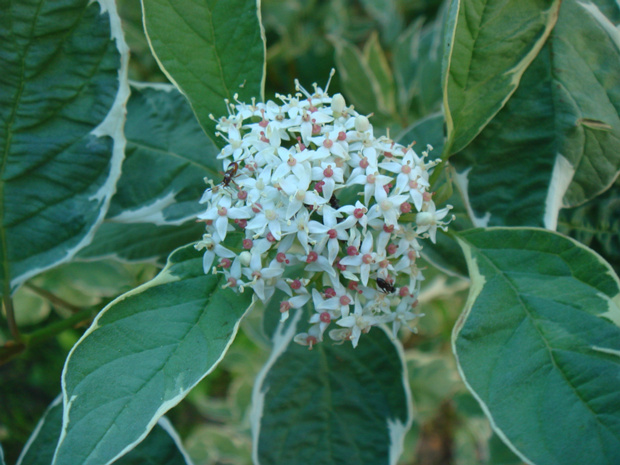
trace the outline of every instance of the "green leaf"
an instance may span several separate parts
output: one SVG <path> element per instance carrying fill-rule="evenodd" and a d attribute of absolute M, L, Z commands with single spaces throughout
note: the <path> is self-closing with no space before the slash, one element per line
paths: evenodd
<path fill-rule="evenodd" d="M 98 231 L 92 244 L 81 251 L 80 258 L 93 258 L 115 256 L 124 260 L 141 261 L 165 257 L 176 248 L 199 239 L 205 228 L 195 223 L 195 215 L 204 209 L 198 202 L 206 186 L 203 178 L 208 177 L 218 183 L 221 178 L 222 162 L 216 159 L 218 150 L 202 130 L 185 98 L 171 85 L 147 85 L 134 83 L 128 106 L 127 122 L 125 130 L 127 139 L 126 160 L 105 222 Z"/>
<path fill-rule="evenodd" d="M 453 0 L 450 6 L 446 38 L 446 51 L 443 64 L 444 105 L 448 134 L 447 155 L 458 152 L 468 145 L 504 105 L 516 89 L 523 73 L 541 49 L 557 19 L 561 0 L 473 0 L 469 1 Z"/>
<path fill-rule="evenodd" d="M 398 143 L 405 145 L 415 143 L 414 149 L 419 153 L 425 150 L 427 145 L 431 145 L 434 151 L 430 152 L 431 159 L 437 158 L 442 154 L 444 143 L 444 127 L 445 121 L 442 113 L 434 113 L 418 121 L 404 130 L 396 139 Z"/>
<path fill-rule="evenodd" d="M 221 140 L 214 139 L 215 123 L 208 115 L 212 114 L 217 118 L 228 115 L 224 99 L 233 100 L 236 93 L 240 100 L 250 103 L 252 96 L 261 102 L 264 98 L 265 52 L 265 40 L 261 31 L 259 4 L 256 0 L 230 0 L 223 2 L 215 0 L 142 0 L 144 24 L 149 44 L 161 67 L 168 77 L 189 100 L 200 124 L 217 145 Z"/>
<path fill-rule="evenodd" d="M 460 185 L 463 192 L 467 192 L 475 224 L 479 226 L 498 225 L 532 225 L 555 229 L 560 208 L 574 205 L 594 197 L 610 186 L 620 168 L 620 53 L 614 41 L 600 25 L 601 19 L 591 13 L 592 6 L 572 0 L 564 0 L 557 24 L 545 47 L 523 75 L 520 86 L 504 107 L 469 147 L 452 159 L 462 173 Z M 593 119 L 603 121 L 613 130 L 593 126 Z M 616 7 L 615 15 L 620 21 L 620 9 Z M 583 116 L 592 118 L 584 123 Z"/>
<path fill-rule="evenodd" d="M 464 196 L 475 226 L 505 225 L 518 226 L 528 225 L 549 227 L 554 230 L 552 214 L 546 219 L 548 209 L 547 198 L 555 187 L 550 185 L 556 148 L 555 141 L 556 128 L 554 122 L 555 111 L 550 80 L 549 50 L 546 46 L 523 75 L 520 86 L 506 105 L 469 146 L 451 159 L 459 173 L 455 180 Z"/>
<path fill-rule="evenodd" d="M 473 230 L 459 234 L 458 240 L 466 256 L 472 282 L 468 302 L 453 332 L 453 346 L 463 379 L 476 397 L 501 438 L 525 461 L 539 465 L 552 464 L 570 465 L 587 463 L 614 464 L 620 454 L 620 393 L 617 388 L 620 371 L 620 282 L 610 266 L 599 256 L 575 241 L 552 232 L 536 229 L 491 228 Z"/>
<path fill-rule="evenodd" d="M 601 193 L 609 187 L 617 177 L 620 169 L 620 31 L 614 24 L 620 23 L 620 5 L 613 0 L 584 1 L 564 0 L 557 25 L 550 39 L 552 48 L 554 102 L 557 106 L 555 121 L 561 132 L 558 138 L 558 152 L 554 169 L 554 176 L 571 180 L 566 191 L 558 189 L 557 203 L 565 207 L 579 205 Z"/>
<path fill-rule="evenodd" d="M 184 465 L 191 464 L 176 432 L 168 420 L 163 416 L 147 437 L 138 445 L 126 455 L 114 463 L 118 465 L 141 465 L 145 464 L 178 465 Z M 25 446 L 16 465 L 49 465 L 52 460 L 55 448 L 59 438 L 62 425 L 62 397 L 58 396 L 47 409 Z"/>
<path fill-rule="evenodd" d="M 614 186 L 588 203 L 576 208 L 562 211 L 558 225 L 558 231 L 567 234 L 599 253 L 618 271 L 620 267 L 620 180 L 617 180 Z"/>
<path fill-rule="evenodd" d="M 375 113 L 375 117 L 380 118 L 385 118 L 389 113 L 389 109 L 385 104 L 383 98 L 380 84 L 370 66 L 369 62 L 359 49 L 344 39 L 334 38 L 332 41 L 336 50 L 335 59 L 339 76 L 346 96 L 348 104 L 353 104 L 358 112 L 365 114 Z"/>
<path fill-rule="evenodd" d="M 395 113 L 395 87 L 394 78 L 388 62 L 385 53 L 380 44 L 378 34 L 374 33 L 370 37 L 366 43 L 363 50 L 364 58 L 373 74 L 378 85 L 380 93 L 378 95 L 379 107 L 385 113 L 389 115 Z"/>
<path fill-rule="evenodd" d="M 222 277 L 204 274 L 202 254 L 189 245 L 174 252 L 163 271 L 151 281 L 116 299 L 102 311 L 68 356 L 63 373 L 63 395 L 64 409 L 63 430 L 54 461 L 55 465 L 80 463 L 84 465 L 109 463 L 143 439 L 161 416 L 184 398 L 187 393 L 219 363 L 235 336 L 240 320 L 250 305 L 251 292 L 237 295 L 229 289 L 221 290 Z"/>
<path fill-rule="evenodd" d="M 221 180 L 222 162 L 216 158 L 219 151 L 201 129 L 185 98 L 171 85 L 134 84 L 127 108 L 128 112 L 125 130 L 127 139 L 126 158 L 123 164 L 123 173 L 117 185 L 117 191 L 112 200 L 108 214 L 108 220 L 124 223 L 150 223 L 158 225 L 179 225 L 204 210 L 198 202 L 206 187 L 204 178 L 208 177 L 217 183 Z"/>
<path fill-rule="evenodd" d="M 441 69 L 444 45 L 446 6 L 445 2 L 433 22 L 423 25 L 422 19 L 415 22 L 401 35 L 395 45 L 393 59 L 394 75 L 398 90 L 398 101 L 401 112 L 412 114 L 414 118 L 424 117 L 441 110 L 443 94 L 441 79 Z"/>
<path fill-rule="evenodd" d="M 8 294 L 11 288 L 42 271 L 69 259 L 90 241 L 95 229 L 104 217 L 120 171 L 125 141 L 123 136 L 124 106 L 129 93 L 127 74 L 128 51 L 122 36 L 119 19 L 113 1 L 66 0 L 50 2 L 39 1 L 4 3 L 0 10 L 0 56 L 4 67 L 0 79 L 0 143 L 3 147 L 0 189 L 0 261 L 1 294 Z"/>
<path fill-rule="evenodd" d="M 361 0 L 362 5 L 370 17 L 378 23 L 385 43 L 390 44 L 395 41 L 403 26 L 403 19 L 404 15 L 402 11 L 399 11 L 399 2 L 396 0 Z"/>
<path fill-rule="evenodd" d="M 256 381 L 253 398 L 254 464 L 295 464 L 320 463 L 326 465 L 340 463 L 381 464 L 395 464 L 402 450 L 404 436 L 412 421 L 411 402 L 402 350 L 381 328 L 375 328 L 361 337 L 356 350 L 350 344 L 334 345 L 329 340 L 315 345 L 311 351 L 306 347 L 291 343 L 302 312 L 296 312 L 294 323 L 276 336 L 272 355 Z"/>
<path fill-rule="evenodd" d="M 5 465 L 4 456 L 3 448 L 2 447 L 0 443 L 0 465 Z"/>
<path fill-rule="evenodd" d="M 165 260 L 174 246 L 179 247 L 195 241 L 201 237 L 205 230 L 203 223 L 190 222 L 177 226 L 164 225 L 160 226 L 147 223 L 119 223 L 105 221 L 97 231 L 95 241 L 89 246 L 82 250 L 78 256 L 81 259 L 99 259 L 109 257 L 131 262 L 143 262 L 155 259 L 158 263 Z"/>

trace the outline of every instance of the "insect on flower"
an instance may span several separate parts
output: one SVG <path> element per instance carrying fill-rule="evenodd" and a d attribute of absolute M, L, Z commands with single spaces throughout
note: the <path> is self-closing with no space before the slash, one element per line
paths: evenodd
<path fill-rule="evenodd" d="M 386 294 L 390 294 L 395 292 L 395 287 L 389 282 L 381 278 L 377 278 L 376 280 L 378 288 L 383 292 Z"/>
<path fill-rule="evenodd" d="M 237 162 L 231 162 L 228 166 L 226 171 L 223 173 L 223 178 L 221 183 L 215 186 L 211 180 L 207 181 L 213 186 L 206 190 L 214 193 L 219 190 L 220 186 L 224 188 L 229 187 L 231 183 L 235 184 L 234 179 L 237 175 L 237 173 L 239 166 Z"/>
<path fill-rule="evenodd" d="M 340 208 L 340 204 L 338 200 L 335 195 L 332 194 L 332 195 L 329 200 L 329 202 L 330 206 L 336 210 L 337 210 Z"/>
<path fill-rule="evenodd" d="M 237 162 L 231 162 L 228 166 L 227 170 L 224 174 L 223 179 L 221 185 L 225 187 L 229 186 L 231 182 L 235 184 L 233 179 L 236 175 L 239 167 Z"/>

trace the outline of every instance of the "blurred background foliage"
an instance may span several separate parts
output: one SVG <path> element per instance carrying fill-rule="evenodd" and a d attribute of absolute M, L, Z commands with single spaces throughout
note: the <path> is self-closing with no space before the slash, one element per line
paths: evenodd
<path fill-rule="evenodd" d="M 267 42 L 267 66 L 266 97 L 273 98 L 276 93 L 293 93 L 295 78 L 307 89 L 315 82 L 324 89 L 331 69 L 338 70 L 330 86 L 330 94 L 341 92 L 361 113 L 370 114 L 378 132 L 390 130 L 393 137 L 402 132 L 401 143 L 441 141 L 442 119 L 435 117 L 441 106 L 442 17 L 446 4 L 439 0 L 262 0 L 262 14 Z M 159 268 L 153 264 L 127 264 L 112 260 L 92 262 L 76 262 L 64 265 L 30 280 L 15 297 L 19 323 L 27 337 L 40 337 L 40 345 L 0 366 L 0 438 L 9 465 L 13 463 L 46 407 L 60 392 L 60 375 L 65 357 L 96 312 L 115 297 L 155 276 Z M 406 440 L 401 464 L 516 464 L 521 462 L 493 435 L 488 422 L 458 376 L 450 344 L 451 331 L 467 296 L 467 282 L 457 276 L 464 271 L 461 253 L 455 250 L 453 263 L 440 264 L 450 275 L 428 266 L 420 304 L 426 316 L 420 320 L 418 333 L 402 333 L 416 413 L 414 425 Z M 177 429 L 196 464 L 251 464 L 249 405 L 254 379 L 270 352 L 251 317 L 216 371 L 207 377 L 168 416 Z M 167 81 L 151 54 L 142 29 L 140 3 L 135 0 L 119 0 L 118 4 L 131 54 L 130 79 L 136 81 L 163 82 Z M 80 314 L 82 324 L 49 338 L 50 326 Z M 587 236 L 602 247 L 618 247 L 616 238 L 581 230 L 575 233 Z M 9 339 L 5 325 L 0 326 L 0 345 Z M 572 217 L 565 218 L 564 228 L 571 232 Z M 596 213 L 585 208 L 579 215 L 596 217 Z M 618 202 L 617 188 L 608 202 Z M 427 136 L 423 128 L 433 127 Z"/>

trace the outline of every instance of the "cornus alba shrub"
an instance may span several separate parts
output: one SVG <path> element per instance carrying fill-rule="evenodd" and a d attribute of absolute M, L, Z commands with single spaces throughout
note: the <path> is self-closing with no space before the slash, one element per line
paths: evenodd
<path fill-rule="evenodd" d="M 223 160 L 224 178 L 220 185 L 210 183 L 201 200 L 207 208 L 198 218 L 206 223 L 206 232 L 195 248 L 204 250 L 204 272 L 223 273 L 227 279 L 225 286 L 241 292 L 250 287 L 261 301 L 267 302 L 278 288 L 289 297 L 279 303 L 282 321 L 287 319 L 290 311 L 310 303 L 314 310 L 308 331 L 297 335 L 294 341 L 310 346 L 323 340 L 325 330 L 334 341 L 351 341 L 355 347 L 361 335 L 380 323 L 391 324 L 394 336 L 402 325 L 414 331 L 415 320 L 421 316 L 417 307 L 423 273 L 417 264 L 424 238 L 435 242 L 437 228 L 446 229 L 449 221 L 444 221 L 452 206 L 437 210 L 429 184 L 429 173 L 438 161 L 427 161 L 429 145 L 420 157 L 411 146 L 405 147 L 384 136 L 375 137 L 369 118 L 348 107 L 341 93 L 332 96 L 315 85 L 312 95 L 296 82 L 297 93 L 293 96 L 276 95 L 280 102 L 255 103 L 227 102 L 229 115 L 217 120 L 218 135 L 228 141 L 218 157 Z M 236 230 L 244 234 L 241 242 L 232 240 L 230 233 Z M 302 270 L 288 278 L 287 269 Z"/>

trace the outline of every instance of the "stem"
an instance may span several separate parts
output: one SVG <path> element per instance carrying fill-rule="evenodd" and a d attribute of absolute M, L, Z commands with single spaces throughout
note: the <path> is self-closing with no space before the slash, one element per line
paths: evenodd
<path fill-rule="evenodd" d="M 64 308 L 74 313 L 80 312 L 81 308 L 68 302 L 45 289 L 31 283 L 27 283 L 24 285 L 42 297 L 50 301 L 53 305 Z"/>
<path fill-rule="evenodd" d="M 96 314 L 96 310 L 92 308 L 88 308 L 77 312 L 68 318 L 54 323 L 34 332 L 23 336 L 24 340 L 29 348 L 52 338 L 70 328 L 74 327 L 91 319 Z"/>
<path fill-rule="evenodd" d="M 12 298 L 8 295 L 5 294 L 3 298 L 3 302 L 6 314 L 9 329 L 12 336 L 15 342 L 17 343 L 21 342 L 22 338 L 19 331 L 15 318 L 15 316 Z"/>
<path fill-rule="evenodd" d="M 96 313 L 96 309 L 91 308 L 80 311 L 68 318 L 52 324 L 46 327 L 29 334 L 24 334 L 19 342 L 13 341 L 8 341 L 4 346 L 0 347 L 0 365 L 6 363 L 27 349 L 37 346 L 52 338 L 68 329 L 90 320 Z"/>
<path fill-rule="evenodd" d="M 447 160 L 442 160 L 442 162 L 435 166 L 429 180 L 430 185 L 434 187 L 445 168 L 447 164 Z"/>

